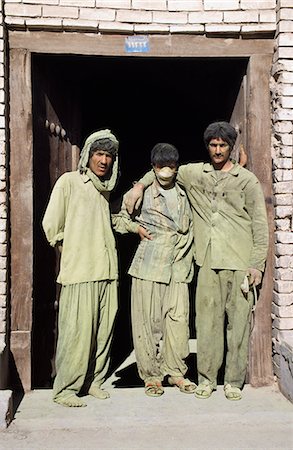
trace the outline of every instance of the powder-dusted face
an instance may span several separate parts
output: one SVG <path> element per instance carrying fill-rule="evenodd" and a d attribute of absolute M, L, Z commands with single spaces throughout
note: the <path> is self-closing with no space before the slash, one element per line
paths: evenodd
<path fill-rule="evenodd" d="M 92 155 L 89 160 L 89 167 L 94 174 L 99 177 L 105 177 L 111 168 L 112 166 L 113 160 L 113 156 L 109 153 L 105 151 L 97 149 Z"/>

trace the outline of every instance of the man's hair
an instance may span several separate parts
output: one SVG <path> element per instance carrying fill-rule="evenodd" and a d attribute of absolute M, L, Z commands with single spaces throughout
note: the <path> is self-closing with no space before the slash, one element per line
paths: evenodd
<path fill-rule="evenodd" d="M 102 138 L 104 139 L 99 139 L 93 142 L 91 145 L 89 152 L 89 159 L 91 158 L 94 153 L 98 150 L 104 151 L 110 153 L 114 159 L 115 155 L 116 156 L 118 150 L 118 146 L 111 140 L 108 138 Z"/>
<path fill-rule="evenodd" d="M 234 127 L 230 124 L 227 122 L 224 121 L 220 122 L 214 122 L 209 125 L 206 129 L 203 137 L 205 145 L 208 149 L 209 142 L 213 139 L 221 138 L 221 139 L 229 144 L 230 150 L 232 150 L 235 144 L 237 136 L 237 133 Z"/>
<path fill-rule="evenodd" d="M 169 164 L 174 164 L 178 165 L 179 158 L 179 154 L 177 148 L 171 144 L 165 143 L 159 143 L 155 145 L 151 151 L 151 165 L 165 166 Z"/>

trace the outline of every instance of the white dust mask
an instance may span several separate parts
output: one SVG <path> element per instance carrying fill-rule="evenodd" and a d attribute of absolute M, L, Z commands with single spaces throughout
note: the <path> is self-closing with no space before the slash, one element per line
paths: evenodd
<path fill-rule="evenodd" d="M 159 183 L 163 186 L 169 185 L 172 181 L 175 176 L 176 172 L 177 172 L 176 169 L 173 169 L 167 166 L 155 171 L 157 179 L 158 179 Z"/>

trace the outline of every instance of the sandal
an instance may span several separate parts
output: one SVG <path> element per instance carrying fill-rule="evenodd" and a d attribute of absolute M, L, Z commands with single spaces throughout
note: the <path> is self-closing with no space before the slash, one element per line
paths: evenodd
<path fill-rule="evenodd" d="M 162 386 L 161 381 L 157 380 L 153 381 L 149 381 L 145 383 L 145 394 L 152 397 L 158 397 L 164 394 L 164 390 Z"/>
<path fill-rule="evenodd" d="M 177 386 L 181 392 L 189 394 L 195 393 L 194 392 L 196 388 L 196 384 L 192 382 L 187 378 L 182 377 L 178 377 L 170 376 L 168 379 L 169 384 L 173 386 Z"/>
<path fill-rule="evenodd" d="M 224 387 L 224 389 L 225 395 L 228 400 L 234 401 L 241 400 L 242 398 L 241 392 L 239 387 L 233 386 L 229 385 L 231 384 L 226 384 Z"/>
<path fill-rule="evenodd" d="M 200 383 L 195 390 L 194 394 L 195 394 L 196 397 L 202 399 L 206 399 L 210 397 L 212 393 L 215 389 L 212 384 L 207 381 L 203 381 L 205 382 Z"/>

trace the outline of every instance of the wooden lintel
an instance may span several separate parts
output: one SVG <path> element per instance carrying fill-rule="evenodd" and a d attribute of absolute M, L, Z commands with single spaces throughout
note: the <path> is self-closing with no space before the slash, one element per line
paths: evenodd
<path fill-rule="evenodd" d="M 103 35 L 92 33 L 62 32 L 30 31 L 9 31 L 9 45 L 10 49 L 26 49 L 31 52 L 40 53 L 66 54 L 97 55 L 139 57 L 246 57 L 256 54 L 273 54 L 274 39 L 252 39 L 212 38 L 204 36 L 190 35 L 149 35 L 150 49 L 147 53 L 125 53 L 125 41 L 126 35 Z"/>

